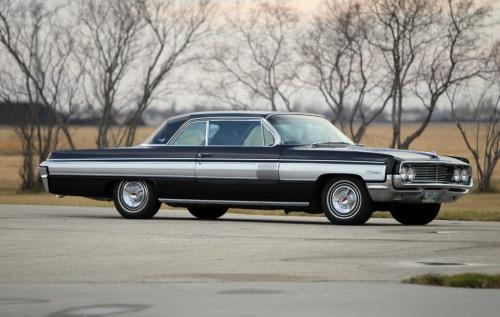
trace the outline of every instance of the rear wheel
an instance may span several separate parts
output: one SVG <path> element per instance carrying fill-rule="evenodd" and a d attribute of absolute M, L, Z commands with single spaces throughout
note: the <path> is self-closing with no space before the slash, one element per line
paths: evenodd
<path fill-rule="evenodd" d="M 397 205 L 391 208 L 390 211 L 394 219 L 404 225 L 425 225 L 431 222 L 435 219 L 439 212 L 441 204 L 437 203 L 432 204 L 427 204 L 405 205 Z"/>
<path fill-rule="evenodd" d="M 322 194 L 321 200 L 322 204 L 322 208 L 326 216 L 332 223 L 342 225 L 357 225 L 364 224 L 371 216 L 373 212 L 372 203 L 365 185 L 363 181 L 357 178 L 351 177 L 336 177 L 328 181 L 325 185 Z"/>
<path fill-rule="evenodd" d="M 227 207 L 221 206 L 188 206 L 187 208 L 190 213 L 194 216 L 199 219 L 207 220 L 211 220 L 216 219 L 220 217 L 225 214 L 228 209 Z"/>
<path fill-rule="evenodd" d="M 156 193 L 152 184 L 141 180 L 125 180 L 115 185 L 113 195 L 114 203 L 117 210 L 124 218 L 133 219 L 147 219 L 153 217 L 158 211 L 161 205 L 156 196 Z"/>

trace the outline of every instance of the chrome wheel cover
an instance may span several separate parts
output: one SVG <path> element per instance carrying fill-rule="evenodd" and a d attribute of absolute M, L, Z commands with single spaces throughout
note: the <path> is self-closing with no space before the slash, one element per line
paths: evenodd
<path fill-rule="evenodd" d="M 358 211 L 360 207 L 361 203 L 361 194 L 358 188 L 353 183 L 346 181 L 341 181 L 334 184 L 330 189 L 327 196 L 328 201 L 327 202 L 329 211 L 339 218 L 349 218 L 355 215 Z"/>
<path fill-rule="evenodd" d="M 137 212 L 141 210 L 147 202 L 148 198 L 148 191 L 146 185 L 141 181 L 123 181 L 120 187 L 120 191 L 119 195 L 121 206 L 129 212 Z"/>

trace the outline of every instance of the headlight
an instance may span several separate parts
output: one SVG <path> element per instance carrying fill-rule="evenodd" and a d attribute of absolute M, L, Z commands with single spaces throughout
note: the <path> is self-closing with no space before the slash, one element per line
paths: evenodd
<path fill-rule="evenodd" d="M 464 182 L 468 182 L 469 178 L 469 169 L 467 168 L 463 168 L 461 171 L 461 181 Z"/>
<path fill-rule="evenodd" d="M 408 174 L 407 176 L 408 169 L 404 166 L 402 166 L 400 170 L 400 175 L 402 180 L 405 181 L 408 179 Z"/>
<path fill-rule="evenodd" d="M 453 173 L 452 180 L 455 182 L 460 182 L 461 178 L 461 170 L 459 168 L 455 168 Z"/>
<path fill-rule="evenodd" d="M 408 180 L 410 181 L 410 182 L 414 180 L 416 176 L 416 172 L 414 168 L 413 167 L 409 167 L 407 173 Z"/>

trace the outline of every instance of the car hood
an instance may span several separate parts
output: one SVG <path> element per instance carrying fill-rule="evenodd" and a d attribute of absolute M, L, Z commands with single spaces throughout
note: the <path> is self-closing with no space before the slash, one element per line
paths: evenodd
<path fill-rule="evenodd" d="M 386 148 L 369 147 L 359 146 L 340 146 L 342 147 L 336 146 L 331 147 L 329 146 L 315 148 L 316 150 L 329 151 L 340 151 L 357 152 L 367 154 L 376 154 L 393 157 L 402 161 L 429 161 L 444 162 L 456 164 L 464 164 L 464 162 L 453 157 L 439 155 L 434 152 L 429 152 L 409 150 L 405 150 Z"/>

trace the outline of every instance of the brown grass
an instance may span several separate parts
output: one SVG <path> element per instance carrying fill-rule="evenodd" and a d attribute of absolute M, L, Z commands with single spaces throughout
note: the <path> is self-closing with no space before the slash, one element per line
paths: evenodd
<path fill-rule="evenodd" d="M 12 127 L 0 126 L 0 155 L 15 155 L 21 153 L 21 147 L 16 135 L 15 131 Z M 73 140 L 77 148 L 95 148 L 95 142 L 97 131 L 95 127 L 83 126 L 75 126 L 70 128 L 70 131 L 73 137 Z M 153 127 L 142 127 L 137 130 L 136 145 L 141 143 L 156 129 Z M 59 148 L 68 150 L 69 146 L 65 139 L 62 139 Z"/>
<path fill-rule="evenodd" d="M 472 162 L 472 157 L 466 148 L 466 146 L 455 124 L 451 123 L 432 123 L 424 132 L 421 137 L 417 138 L 410 148 L 414 150 L 429 151 L 435 151 L 439 154 L 446 155 L 450 155 L 466 157 Z M 361 141 L 367 146 L 377 146 L 386 147 L 390 144 L 391 136 L 390 126 L 387 124 L 376 124 L 369 127 L 366 137 Z M 408 124 L 402 126 L 402 131 L 404 135 L 409 134 L 417 127 L 413 124 Z M 500 182 L 500 168 L 496 168 L 493 177 L 496 183 Z M 482 135 L 479 139 L 485 139 Z M 472 127 L 466 127 L 467 130 Z"/>
<path fill-rule="evenodd" d="M 75 197 L 67 197 L 59 199 L 45 193 L 35 194 L 18 194 L 16 190 L 19 182 L 18 172 L 21 165 L 20 147 L 13 129 L 9 127 L 0 127 L 0 203 L 19 204 L 81 205 L 90 206 L 112 206 L 108 203 Z M 439 216 L 440 219 L 473 220 L 481 220 L 500 221 L 500 193 L 488 193 L 484 194 L 474 194 L 466 196 L 456 203 L 443 205 L 442 211 Z M 457 130 L 453 124 L 431 124 L 422 137 L 414 143 L 413 149 L 430 151 L 435 150 L 442 154 L 455 155 L 470 157 Z M 367 146 L 387 146 L 390 141 L 390 126 L 385 124 L 371 126 L 363 142 Z M 72 131 L 78 148 L 93 148 L 96 133 L 93 127 L 73 127 Z M 137 142 L 141 143 L 155 128 L 139 128 Z M 497 168 L 493 177 L 495 184 L 500 184 L 500 168 Z M 402 132 L 407 133 L 409 129 L 413 129 L 414 125 L 406 125 Z M 243 211 L 235 210 L 237 212 L 254 213 L 258 214 L 262 211 Z M 376 213 L 376 216 L 385 217 L 388 213 Z M 280 211 L 265 213 L 282 214 Z"/>

